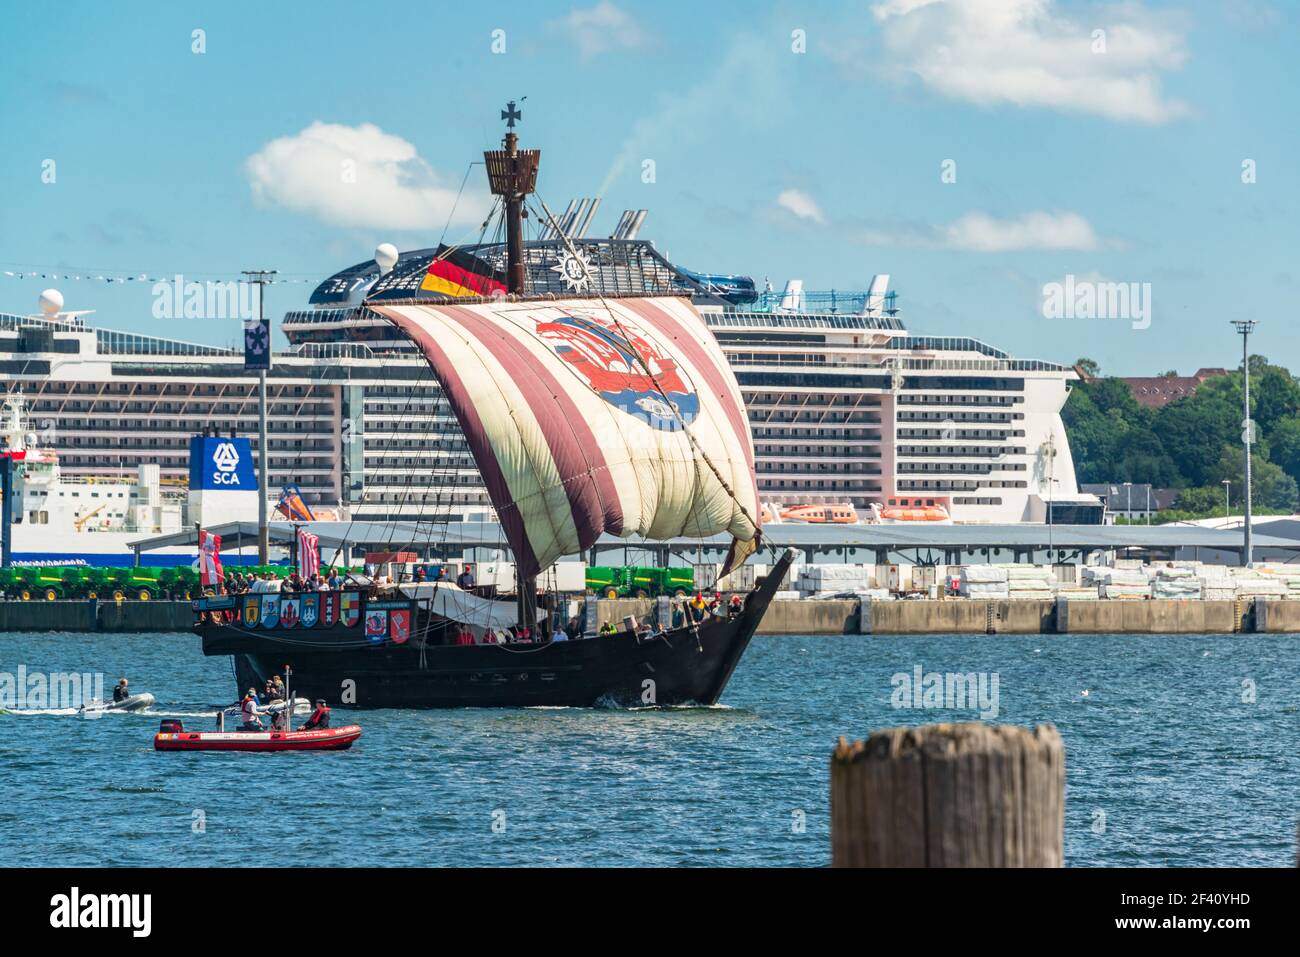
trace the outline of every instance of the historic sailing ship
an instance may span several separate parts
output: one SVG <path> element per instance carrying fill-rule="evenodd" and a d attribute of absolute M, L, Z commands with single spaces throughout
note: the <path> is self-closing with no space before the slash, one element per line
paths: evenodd
<path fill-rule="evenodd" d="M 716 703 L 789 566 L 788 552 L 732 613 L 668 623 L 651 632 L 635 628 L 576 640 L 555 640 L 549 615 L 538 621 L 537 577 L 561 556 L 585 553 L 603 533 L 653 540 L 731 536 L 724 575 L 759 548 L 761 518 L 750 435 L 739 386 L 722 351 L 688 298 L 674 295 L 528 297 L 521 231 L 525 199 L 535 188 L 541 151 L 519 149 L 513 125 L 520 115 L 510 103 L 503 149 L 484 153 L 492 192 L 500 198 L 508 243 L 503 283 L 491 266 L 446 255 L 429 268 L 439 299 L 368 301 L 367 308 L 409 337 L 428 363 L 468 441 L 517 565 L 517 601 L 489 600 L 446 581 L 314 593 L 217 596 L 195 602 L 205 655 L 232 655 L 241 689 L 291 666 L 299 693 L 363 707 L 416 707 Z M 457 644 L 464 632 L 527 635 L 534 641 Z M 586 285 L 588 266 L 574 248 L 565 262 L 578 290 Z"/>

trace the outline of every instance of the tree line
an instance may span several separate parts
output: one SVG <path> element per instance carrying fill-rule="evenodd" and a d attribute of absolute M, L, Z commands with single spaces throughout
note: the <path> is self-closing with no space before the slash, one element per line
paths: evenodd
<path fill-rule="evenodd" d="M 1224 480 L 1229 481 L 1229 500 L 1235 512 L 1242 502 L 1243 378 L 1240 369 L 1205 380 L 1192 394 L 1157 408 L 1142 407 L 1122 378 L 1102 378 L 1097 363 L 1085 357 L 1076 364 L 1089 378 L 1074 384 L 1062 413 L 1080 483 L 1149 483 L 1155 487 L 1180 490 L 1174 512 L 1164 515 L 1168 519 L 1207 517 L 1223 513 L 1225 506 Z M 1285 368 L 1269 363 L 1265 356 L 1253 355 L 1249 358 L 1252 435 L 1252 504 L 1261 513 L 1292 513 L 1300 502 L 1300 381 Z"/>

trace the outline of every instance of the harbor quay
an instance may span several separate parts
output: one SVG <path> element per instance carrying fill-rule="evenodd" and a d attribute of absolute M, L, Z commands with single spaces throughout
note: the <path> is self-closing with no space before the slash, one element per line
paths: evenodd
<path fill-rule="evenodd" d="M 1281 598 L 1217 600 L 1160 599 L 1107 601 L 938 599 L 886 600 L 852 599 L 774 599 L 757 633 L 793 636 L 833 635 L 992 634 L 1209 634 L 1300 632 L 1300 600 Z M 45 632 L 166 633 L 189 632 L 193 616 L 191 601 L 126 602 L 122 603 L 71 600 L 39 603 L 0 602 L 0 632 Z M 654 599 L 594 599 L 597 622 L 621 622 L 628 616 L 656 621 L 657 603 Z"/>

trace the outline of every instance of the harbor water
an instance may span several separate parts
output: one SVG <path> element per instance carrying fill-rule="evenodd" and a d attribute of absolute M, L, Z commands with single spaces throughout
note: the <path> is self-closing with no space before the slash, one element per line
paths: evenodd
<path fill-rule="evenodd" d="M 53 713 L 0 713 L 0 846 L 9 865 L 496 865 L 821 866 L 829 863 L 828 759 L 835 740 L 889 726 L 979 719 L 979 707 L 895 707 L 925 702 L 898 691 L 902 675 L 975 673 L 995 695 L 998 723 L 1055 723 L 1065 740 L 1067 760 L 1066 858 L 1069 866 L 1286 866 L 1294 863 L 1300 772 L 1300 635 L 757 637 L 717 707 L 631 710 L 335 711 L 335 724 L 360 722 L 365 734 L 349 752 L 309 754 L 165 754 L 151 748 L 160 717 L 177 715 L 189 729 L 213 729 L 210 704 L 234 699 L 230 661 L 203 658 L 192 635 L 0 634 L 0 675 L 102 671 L 108 688 L 122 675 L 159 700 L 151 712 L 89 719 Z"/>

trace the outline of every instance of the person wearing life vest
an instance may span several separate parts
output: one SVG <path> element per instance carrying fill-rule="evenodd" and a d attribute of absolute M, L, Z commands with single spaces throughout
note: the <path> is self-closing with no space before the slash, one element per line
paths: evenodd
<path fill-rule="evenodd" d="M 330 711 L 324 699 L 316 699 L 315 704 L 315 709 L 304 724 L 301 730 L 315 730 L 326 729 L 329 727 Z"/>
<path fill-rule="evenodd" d="M 265 730 L 261 722 L 260 716 L 264 711 L 258 700 L 256 690 L 250 686 L 241 703 L 242 728 L 246 731 L 260 731 Z"/>

